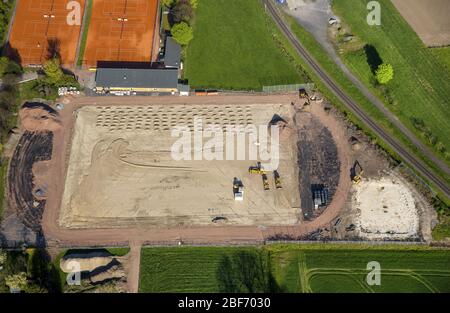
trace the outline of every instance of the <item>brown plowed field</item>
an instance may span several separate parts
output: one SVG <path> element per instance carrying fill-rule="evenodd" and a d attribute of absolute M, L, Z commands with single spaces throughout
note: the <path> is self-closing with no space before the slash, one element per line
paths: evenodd
<path fill-rule="evenodd" d="M 92 67 L 97 65 L 97 61 L 118 61 L 141 62 L 150 62 L 152 58 L 152 52 L 154 37 L 157 32 L 158 0 L 96 0 L 93 5 L 91 21 L 89 27 L 88 37 L 84 56 L 83 65 Z"/>
<path fill-rule="evenodd" d="M 450 44 L 450 21 L 449 17 L 450 7 L 450 1 L 444 0 L 392 0 L 393 3 L 401 14 L 427 46 L 442 46 Z"/>
<path fill-rule="evenodd" d="M 50 51 L 58 51 L 64 66 L 72 66 L 75 62 L 77 46 L 80 33 L 81 25 L 68 25 L 67 18 L 72 9 L 67 9 L 67 5 L 71 0 L 19 0 L 17 7 L 9 41 L 10 45 L 9 54 L 16 54 L 22 65 L 38 65 L 43 63 L 48 57 Z M 81 17 L 83 14 L 85 0 L 78 0 L 81 6 Z"/>

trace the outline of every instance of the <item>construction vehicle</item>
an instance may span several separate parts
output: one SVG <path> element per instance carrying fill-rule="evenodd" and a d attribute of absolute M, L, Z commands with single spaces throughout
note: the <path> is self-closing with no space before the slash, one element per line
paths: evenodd
<path fill-rule="evenodd" d="M 262 169 L 261 164 L 261 162 L 258 162 L 256 166 L 253 166 L 249 167 L 249 173 L 252 174 L 265 174 L 266 172 Z"/>
<path fill-rule="evenodd" d="M 355 161 L 355 162 L 352 168 L 351 169 L 351 178 L 354 184 L 359 184 L 362 180 L 362 176 L 364 172 L 362 167 L 358 161 Z"/>
<path fill-rule="evenodd" d="M 243 201 L 244 199 L 244 186 L 241 180 L 235 177 L 233 183 L 233 192 L 235 201 Z"/>
<path fill-rule="evenodd" d="M 300 99 L 304 99 L 307 101 L 303 104 L 308 104 L 309 106 L 310 102 L 310 98 L 306 90 L 307 89 L 302 88 L 300 89 L 299 90 L 299 97 Z"/>
<path fill-rule="evenodd" d="M 280 175 L 276 169 L 273 173 L 274 173 L 274 177 L 275 185 L 276 189 L 282 189 L 282 187 Z"/>
<path fill-rule="evenodd" d="M 270 189 L 270 188 L 267 175 L 264 173 L 263 175 L 262 173 L 263 186 L 265 191 L 271 190 Z"/>

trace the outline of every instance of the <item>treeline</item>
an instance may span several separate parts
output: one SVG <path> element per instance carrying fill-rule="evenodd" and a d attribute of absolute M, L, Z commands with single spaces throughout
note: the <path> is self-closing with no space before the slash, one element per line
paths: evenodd
<path fill-rule="evenodd" d="M 195 15 L 194 9 L 196 9 L 198 5 L 198 0 L 162 0 L 162 4 L 169 10 L 169 20 L 171 27 L 171 32 L 172 36 L 180 45 L 185 46 L 193 39 L 193 30 L 191 25 Z"/>
<path fill-rule="evenodd" d="M 46 250 L 42 249 L 28 249 L 21 251 L 7 251 L 0 249 L 0 293 L 7 293 L 11 291 L 34 293 L 57 293 L 61 291 L 61 287 L 59 273 L 56 267 L 52 264 L 51 259 Z"/>
<path fill-rule="evenodd" d="M 13 1 L 0 1 L 0 39 L 4 39 L 6 35 L 8 28 L 11 12 L 13 5 Z"/>

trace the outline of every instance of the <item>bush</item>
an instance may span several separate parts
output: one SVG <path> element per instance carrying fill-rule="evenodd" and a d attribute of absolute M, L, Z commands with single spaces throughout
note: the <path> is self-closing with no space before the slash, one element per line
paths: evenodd
<path fill-rule="evenodd" d="M 193 38 L 193 31 L 191 27 L 186 23 L 185 22 L 181 22 L 181 23 L 174 25 L 171 30 L 172 35 L 174 40 L 175 40 L 181 45 L 187 45 Z"/>
<path fill-rule="evenodd" d="M 375 73 L 377 81 L 381 84 L 386 84 L 393 79 L 394 75 L 394 71 L 392 65 L 387 63 L 382 63 L 378 68 Z"/>
<path fill-rule="evenodd" d="M 7 75 L 18 75 L 22 73 L 22 68 L 18 64 L 6 57 L 0 57 L 0 77 L 3 77 Z"/>
<path fill-rule="evenodd" d="M 179 0 L 175 6 L 172 11 L 172 18 L 174 23 L 178 23 L 183 22 L 189 23 L 193 17 L 194 15 L 193 9 L 191 5 L 189 0 Z"/>
<path fill-rule="evenodd" d="M 59 59 L 55 58 L 48 60 L 44 65 L 43 69 L 49 83 L 54 84 L 56 84 L 63 78 L 64 74 L 61 67 Z"/>

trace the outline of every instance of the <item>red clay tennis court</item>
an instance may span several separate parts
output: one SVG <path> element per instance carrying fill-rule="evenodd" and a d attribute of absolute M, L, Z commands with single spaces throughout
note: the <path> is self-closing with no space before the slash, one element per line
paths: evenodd
<path fill-rule="evenodd" d="M 89 27 L 88 37 L 83 59 L 83 65 L 91 67 L 95 67 L 98 61 L 118 61 L 141 62 L 149 62 L 155 57 L 152 49 L 154 42 L 156 42 L 158 34 L 158 0 L 95 0 L 93 6 L 92 11 L 92 15 Z"/>
<path fill-rule="evenodd" d="M 72 0 L 19 0 L 17 7 L 9 42 L 11 48 L 10 52 L 16 49 L 22 65 L 40 65 L 49 57 L 49 51 L 58 50 L 60 56 L 63 64 L 67 66 L 74 65 L 77 53 L 77 47 L 80 34 L 81 25 L 69 25 L 67 22 L 67 16 L 72 10 L 72 8 L 67 9 L 67 5 Z M 81 18 L 83 15 L 85 0 L 77 0 L 81 7 Z"/>

